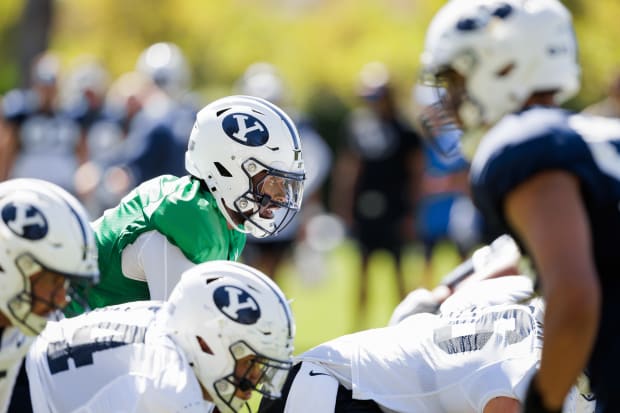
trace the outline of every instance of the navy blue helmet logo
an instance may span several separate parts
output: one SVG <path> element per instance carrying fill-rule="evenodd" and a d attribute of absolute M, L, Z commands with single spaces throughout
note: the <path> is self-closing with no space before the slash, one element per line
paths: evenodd
<path fill-rule="evenodd" d="M 261 312 L 257 302 L 249 293 L 242 289 L 237 287 L 228 285 L 218 287 L 214 292 L 213 296 L 215 304 L 220 311 L 229 318 L 239 323 L 248 325 L 256 323 L 260 317 Z"/>
<path fill-rule="evenodd" d="M 18 236 L 31 240 L 38 240 L 44 238 L 48 232 L 48 224 L 46 219 L 42 212 L 34 206 L 30 204 L 11 201 L 2 208 L 1 215 L 4 224 L 14 233 Z"/>
<path fill-rule="evenodd" d="M 223 119 L 222 124 L 223 129 L 227 136 L 236 141 L 244 145 L 256 147 L 264 145 L 269 140 L 269 132 L 265 125 L 259 120 L 253 116 L 243 113 L 234 113 L 228 115 Z"/>

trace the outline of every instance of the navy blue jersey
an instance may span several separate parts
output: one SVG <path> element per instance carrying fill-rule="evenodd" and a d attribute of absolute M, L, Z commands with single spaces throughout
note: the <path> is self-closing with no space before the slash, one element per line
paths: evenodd
<path fill-rule="evenodd" d="M 503 203 L 507 194 L 529 178 L 545 170 L 564 170 L 576 176 L 580 180 L 582 197 L 587 210 L 594 244 L 594 254 L 599 275 L 605 283 L 620 281 L 620 256 L 617 249 L 620 244 L 620 121 L 616 120 L 575 114 L 561 109 L 534 108 L 518 114 L 507 116 L 485 136 L 472 163 L 471 172 L 472 194 L 475 202 L 487 220 L 493 238 L 501 234 L 510 232 L 503 209 Z"/>
<path fill-rule="evenodd" d="M 594 258 L 603 293 L 603 309 L 599 333 L 590 366 L 593 377 L 593 385 L 606 386 L 616 381 L 615 375 L 620 367 L 620 335 L 616 332 L 620 321 L 620 222 L 620 120 L 576 114 L 557 108 L 535 107 L 517 114 L 507 116 L 484 136 L 473 161 L 470 174 L 473 198 L 485 218 L 489 228 L 493 228 L 492 236 L 502 233 L 510 233 L 519 241 L 508 225 L 503 206 L 507 195 L 519 185 L 538 173 L 548 170 L 563 170 L 577 177 L 580 183 L 581 196 L 587 212 L 591 229 Z M 620 400 L 610 401 L 620 396 L 611 391 L 606 395 L 611 405 L 620 405 Z"/>

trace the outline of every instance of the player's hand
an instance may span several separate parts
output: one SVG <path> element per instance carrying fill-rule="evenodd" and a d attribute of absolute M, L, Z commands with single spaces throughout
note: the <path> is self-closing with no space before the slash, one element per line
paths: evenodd
<path fill-rule="evenodd" d="M 394 325 L 413 314 L 424 313 L 433 313 L 437 311 L 441 302 L 434 293 L 424 288 L 419 288 L 409 293 L 402 302 L 398 304 L 393 313 L 388 324 L 389 325 Z"/>
<path fill-rule="evenodd" d="M 561 408 L 556 410 L 554 409 L 549 409 L 543 404 L 543 400 L 536 383 L 536 376 L 535 374 L 530 382 L 523 405 L 523 413 L 561 413 Z"/>

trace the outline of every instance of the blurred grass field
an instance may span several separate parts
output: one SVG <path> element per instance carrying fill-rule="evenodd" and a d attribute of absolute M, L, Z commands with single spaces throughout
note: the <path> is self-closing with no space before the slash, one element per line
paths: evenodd
<path fill-rule="evenodd" d="M 291 304 L 297 327 L 295 346 L 296 355 L 324 341 L 362 329 L 385 326 L 395 306 L 399 302 L 395 280 L 395 261 L 388 252 L 377 252 L 371 258 L 369 272 L 369 295 L 366 321 L 358 325 L 356 317 L 360 266 L 360 256 L 355 244 L 351 241 L 345 241 L 324 256 L 323 265 L 318 265 L 298 271 L 292 260 L 281 266 L 278 271 L 276 280 L 292 303 Z M 406 247 L 403 257 L 403 268 L 407 285 L 410 290 L 421 286 L 424 263 L 422 248 L 418 246 Z M 431 287 L 435 285 L 445 274 L 460 262 L 457 252 L 450 244 L 445 243 L 438 246 L 433 253 Z M 301 271 L 312 274 L 312 283 L 302 276 Z"/>
<path fill-rule="evenodd" d="M 276 281 L 290 300 L 297 327 L 294 354 L 299 354 L 325 341 L 362 329 L 380 327 L 386 325 L 394 308 L 399 302 L 395 280 L 395 262 L 388 252 L 379 252 L 371 257 L 369 272 L 369 291 L 367 317 L 364 323 L 360 326 L 356 323 L 357 300 L 360 268 L 360 255 L 355 243 L 349 240 L 344 242 L 325 255 L 322 264 L 299 270 L 295 267 L 293 260 L 288 261 L 280 267 L 277 273 Z M 429 287 L 436 285 L 443 276 L 461 262 L 456 249 L 447 242 L 437 245 L 432 258 L 432 273 Z M 410 246 L 405 249 L 403 256 L 403 270 L 409 290 L 420 287 L 423 280 L 424 260 L 422 248 L 418 246 Z M 260 400 L 259 394 L 254 394 L 249 403 L 253 411 L 257 411 Z M 307 272 L 305 279 L 301 272 Z"/>

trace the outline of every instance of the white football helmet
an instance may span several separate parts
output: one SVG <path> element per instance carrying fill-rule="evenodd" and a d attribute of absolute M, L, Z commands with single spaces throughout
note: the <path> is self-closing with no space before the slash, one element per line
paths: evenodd
<path fill-rule="evenodd" d="M 246 404 L 246 400 L 235 395 L 239 391 L 256 390 L 266 397 L 278 398 L 291 365 L 295 327 L 290 307 L 283 293 L 275 283 L 261 272 L 244 264 L 228 261 L 210 261 L 196 266 L 185 272 L 171 294 L 163 314 L 164 329 L 183 350 L 199 380 L 222 413 L 236 412 Z M 237 361 L 247 356 L 255 356 L 251 367 L 239 374 Z M 253 378 L 249 378 L 250 371 L 254 372 Z"/>
<path fill-rule="evenodd" d="M 423 81 L 438 86 L 446 86 L 450 109 L 458 114 L 464 128 L 469 129 L 492 125 L 504 115 L 519 109 L 534 92 L 556 92 L 555 99 L 558 104 L 573 96 L 578 91 L 580 70 L 577 59 L 577 48 L 570 12 L 558 0 L 450 0 L 437 14 L 432 21 L 427 32 L 424 51 L 421 58 Z M 456 73 L 465 79 L 459 91 L 445 74 Z"/>
<path fill-rule="evenodd" d="M 38 300 L 50 301 L 46 298 L 33 296 L 30 277 L 42 270 L 47 270 L 64 276 L 67 280 L 85 286 L 98 281 L 97 249 L 86 211 L 73 196 L 54 184 L 36 179 L 13 179 L 0 184 L 0 309 L 14 325 L 27 335 L 35 335 L 41 332 L 45 326 L 47 319 L 31 312 L 34 302 Z M 68 288 L 68 293 L 72 296 L 72 291 Z"/>
<path fill-rule="evenodd" d="M 261 98 L 237 95 L 223 98 L 210 103 L 199 112 L 189 140 L 185 163 L 187 172 L 204 181 L 216 200 L 219 208 L 231 226 L 241 232 L 250 233 L 260 238 L 277 233 L 290 222 L 301 206 L 305 176 L 300 139 L 294 123 L 280 108 Z M 265 210 L 272 207 L 287 212 L 277 214 Z"/>
<path fill-rule="evenodd" d="M 191 72 L 186 58 L 182 51 L 177 45 L 167 42 L 159 42 L 150 46 L 142 52 L 138 59 L 136 66 L 136 70 L 140 73 L 148 77 L 165 92 L 173 96 L 178 96 L 186 92 L 190 86 L 191 80 Z"/>

